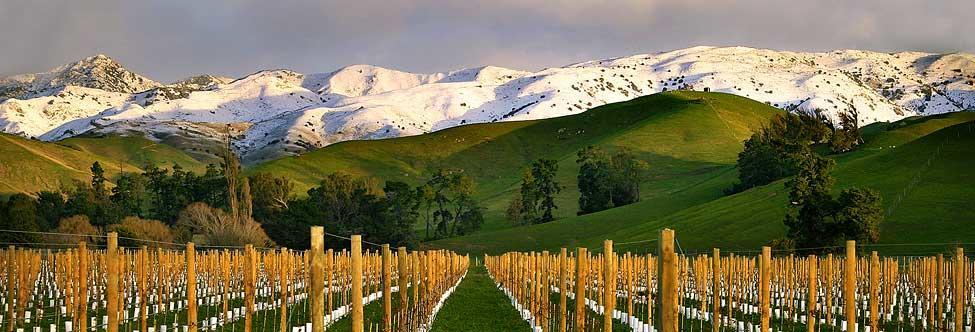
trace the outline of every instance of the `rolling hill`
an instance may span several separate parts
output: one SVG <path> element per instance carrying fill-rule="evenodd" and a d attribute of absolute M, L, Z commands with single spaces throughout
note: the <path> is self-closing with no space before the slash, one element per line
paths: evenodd
<path fill-rule="evenodd" d="M 486 229 L 499 229 L 513 226 L 503 219 L 503 211 L 519 184 L 523 168 L 535 159 L 544 158 L 559 160 L 558 180 L 565 188 L 557 198 L 558 218 L 574 217 L 578 199 L 576 152 L 587 145 L 598 145 L 611 149 L 628 148 L 650 164 L 652 180 L 642 187 L 645 200 L 658 199 L 669 203 L 659 205 L 661 215 L 675 211 L 679 206 L 705 202 L 720 197 L 722 188 L 735 177 L 733 166 L 743 141 L 779 110 L 748 99 L 728 94 L 681 91 L 662 93 L 595 108 L 585 113 L 550 119 L 468 125 L 417 136 L 378 140 L 342 142 L 303 155 L 275 160 L 249 168 L 249 172 L 267 172 L 292 177 L 300 194 L 327 174 L 337 171 L 419 184 L 438 167 L 462 169 L 478 182 L 478 198 L 487 209 Z"/>
<path fill-rule="evenodd" d="M 191 157 L 178 149 L 142 138 L 132 137 L 80 137 L 67 139 L 59 142 L 43 142 L 6 134 L 0 134 L 0 194 L 25 193 L 31 194 L 43 190 L 56 189 L 75 180 L 90 181 L 90 167 L 95 160 L 102 164 L 110 178 L 114 178 L 119 171 L 134 172 L 149 163 L 170 168 L 174 163 L 192 171 L 201 172 L 205 169 L 205 163 Z"/>
<path fill-rule="evenodd" d="M 887 253 L 916 254 L 930 250 L 938 251 L 955 243 L 970 243 L 975 234 L 970 224 L 975 215 L 970 205 L 975 195 L 975 178 L 970 170 L 975 158 L 975 112 L 961 112 L 947 115 L 911 118 L 889 124 L 877 124 L 863 129 L 867 142 L 860 150 L 832 157 L 839 162 L 833 174 L 837 180 L 836 191 L 855 186 L 873 188 L 881 193 L 886 214 L 881 230 L 881 242 L 873 248 Z M 680 206 L 663 214 L 661 206 L 675 203 L 650 196 L 638 203 L 585 216 L 567 218 L 548 224 L 486 232 L 431 242 L 431 246 L 478 253 L 493 253 L 514 250 L 551 250 L 566 246 L 586 246 L 598 251 L 603 239 L 612 239 L 621 244 L 620 250 L 647 251 L 653 249 L 658 230 L 665 227 L 677 230 L 679 241 L 685 251 L 706 250 L 715 246 L 727 251 L 752 251 L 785 234 L 786 229 L 782 222 L 786 212 L 788 192 L 783 180 L 730 196 L 713 196 L 693 202 L 677 202 Z M 734 178 L 734 170 L 713 178 L 710 185 L 727 186 Z M 676 193 L 694 188 L 672 187 Z"/>

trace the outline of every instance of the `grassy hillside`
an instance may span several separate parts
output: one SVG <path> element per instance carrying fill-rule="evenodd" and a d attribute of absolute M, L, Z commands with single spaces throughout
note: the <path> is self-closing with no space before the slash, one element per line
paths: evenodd
<path fill-rule="evenodd" d="M 148 162 L 168 167 L 174 163 L 195 171 L 202 171 L 205 165 L 177 149 L 141 138 L 129 137 L 73 138 L 54 143 L 31 140 L 9 134 L 0 134 L 0 194 L 10 194 L 19 192 L 32 193 L 42 190 L 58 188 L 61 184 L 76 180 L 88 181 L 90 177 L 89 168 L 93 162 L 99 161 L 111 177 L 120 170 L 135 171 Z"/>
<path fill-rule="evenodd" d="M 469 125 L 418 136 L 382 140 L 343 142 L 301 156 L 280 159 L 256 166 L 250 172 L 266 171 L 296 179 L 298 191 L 303 192 L 327 174 L 340 170 L 357 174 L 420 184 L 437 167 L 462 168 L 478 182 L 478 197 L 487 209 L 485 231 L 502 229 L 513 226 L 502 218 L 504 208 L 517 189 L 524 167 L 537 157 L 559 160 L 558 180 L 566 187 L 557 198 L 559 219 L 575 217 L 578 197 L 575 178 L 578 170 L 575 153 L 586 145 L 598 145 L 610 149 L 631 148 L 640 158 L 650 162 L 652 179 L 641 188 L 646 201 L 655 202 L 650 214 L 661 216 L 677 211 L 681 207 L 707 202 L 721 196 L 721 191 L 734 177 L 733 164 L 744 140 L 778 111 L 764 104 L 728 94 L 692 92 L 669 92 L 639 98 L 626 102 L 602 106 L 580 114 L 546 120 Z"/>
<path fill-rule="evenodd" d="M 853 186 L 874 188 L 882 194 L 887 215 L 882 227 L 881 245 L 875 247 L 886 252 L 918 253 L 922 250 L 938 250 L 938 246 L 903 246 L 889 244 L 970 242 L 975 236 L 975 228 L 969 226 L 975 215 L 970 206 L 975 190 L 975 176 L 969 170 L 975 159 L 975 113 L 956 113 L 923 118 L 911 118 L 891 124 L 879 124 L 865 130 L 868 141 L 861 150 L 833 157 L 839 162 L 834 174 L 837 180 L 836 191 Z M 636 204 L 591 215 L 564 219 L 550 224 L 491 232 L 437 241 L 430 245 L 472 252 L 499 252 L 513 250 L 555 249 L 562 246 L 583 245 L 597 250 L 602 239 L 613 239 L 618 243 L 624 243 L 620 250 L 646 251 L 654 247 L 652 242 L 627 243 L 656 239 L 658 229 L 668 227 L 677 230 L 678 238 L 684 250 L 701 250 L 713 247 L 728 249 L 754 250 L 774 238 L 783 236 L 786 230 L 782 220 L 786 212 L 788 193 L 782 180 L 771 184 L 726 197 L 719 196 L 705 202 L 668 202 L 652 197 Z M 701 185 L 726 184 L 735 172 L 729 172 Z M 659 205 L 670 203 L 680 205 L 675 211 L 662 215 Z M 675 186 L 674 190 L 694 190 Z"/>

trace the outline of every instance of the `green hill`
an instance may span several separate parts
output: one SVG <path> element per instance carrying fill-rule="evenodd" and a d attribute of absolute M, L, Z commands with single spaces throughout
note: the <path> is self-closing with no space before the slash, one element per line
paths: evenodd
<path fill-rule="evenodd" d="M 91 178 L 89 168 L 93 162 L 99 161 L 111 176 L 120 170 L 132 172 L 149 163 L 168 167 L 174 163 L 195 171 L 203 171 L 205 164 L 192 158 L 178 149 L 162 144 L 158 144 L 143 138 L 127 137 L 73 138 L 54 143 L 31 140 L 9 134 L 0 134 L 0 194 L 31 193 L 47 189 L 56 189 L 62 184 L 75 180 L 87 181 Z"/>
<path fill-rule="evenodd" d="M 887 253 L 917 253 L 921 250 L 938 250 L 939 246 L 904 246 L 900 244 L 945 243 L 964 243 L 975 237 L 975 228 L 970 226 L 975 214 L 970 204 L 975 193 L 975 176 L 969 170 L 975 159 L 975 113 L 964 112 L 921 118 L 912 118 L 889 124 L 878 124 L 865 130 L 868 141 L 861 150 L 833 157 L 839 162 L 834 174 L 837 180 L 836 191 L 853 186 L 874 188 L 882 194 L 887 215 L 882 227 L 881 243 L 875 247 Z M 661 216 L 659 205 L 669 203 L 652 197 L 636 204 L 581 217 L 568 218 L 549 224 L 477 234 L 432 242 L 432 246 L 472 252 L 499 252 L 513 250 L 557 249 L 562 246 L 586 246 L 598 250 L 602 239 L 611 239 L 624 244 L 620 250 L 646 251 L 651 249 L 658 230 L 665 227 L 676 229 L 684 250 L 703 250 L 714 247 L 725 249 L 753 250 L 786 233 L 782 221 L 786 211 L 788 193 L 783 180 L 730 196 L 720 197 L 698 204 L 684 204 L 676 211 Z M 715 178 L 711 183 L 728 183 L 728 176 Z M 689 190 L 693 188 L 673 188 L 677 190 Z"/>
<path fill-rule="evenodd" d="M 654 202 L 652 215 L 662 216 L 684 207 L 702 203 L 721 197 L 721 192 L 735 177 L 733 166 L 744 140 L 779 110 L 758 102 L 728 94 L 692 92 L 669 92 L 638 98 L 630 101 L 598 107 L 581 114 L 544 120 L 467 125 L 418 136 L 382 140 L 343 142 L 300 156 L 280 159 L 251 168 L 251 172 L 263 171 L 289 176 L 297 181 L 300 193 L 328 174 L 340 170 L 360 175 L 418 183 L 438 167 L 462 168 L 478 182 L 478 197 L 487 209 L 485 231 L 502 229 L 514 226 L 503 219 L 503 211 L 519 185 L 523 167 L 539 157 L 559 160 L 558 180 L 566 187 L 557 198 L 558 218 L 573 218 L 577 209 L 578 191 L 575 185 L 578 168 L 575 162 L 577 150 L 589 145 L 598 145 L 609 149 L 628 148 L 650 163 L 652 179 L 641 188 L 645 202 Z M 607 225 L 593 225 L 605 230 Z"/>

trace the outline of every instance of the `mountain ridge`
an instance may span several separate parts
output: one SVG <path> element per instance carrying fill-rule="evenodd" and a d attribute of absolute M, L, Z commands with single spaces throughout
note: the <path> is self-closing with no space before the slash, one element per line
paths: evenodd
<path fill-rule="evenodd" d="M 262 70 L 235 80 L 206 76 L 204 84 L 177 83 L 166 85 L 156 83 L 144 91 L 128 92 L 130 88 L 97 89 L 0 101 L 0 129 L 8 133 L 54 141 L 82 134 L 140 134 L 157 141 L 175 134 L 189 140 L 212 143 L 225 139 L 227 132 L 218 128 L 233 125 L 236 148 L 248 163 L 301 153 L 341 141 L 416 135 L 464 124 L 549 118 L 579 113 L 594 107 L 659 92 L 683 89 L 732 93 L 788 110 L 822 108 L 831 117 L 856 109 L 860 114 L 861 125 L 913 116 L 975 109 L 975 55 L 961 53 L 941 54 L 918 52 L 883 53 L 858 50 L 844 50 L 814 53 L 735 47 L 700 46 L 678 50 L 587 61 L 532 72 L 489 66 L 434 73 L 415 73 L 369 65 L 350 65 L 331 72 L 304 74 L 289 70 Z M 0 83 L 0 92 L 13 89 Z"/>

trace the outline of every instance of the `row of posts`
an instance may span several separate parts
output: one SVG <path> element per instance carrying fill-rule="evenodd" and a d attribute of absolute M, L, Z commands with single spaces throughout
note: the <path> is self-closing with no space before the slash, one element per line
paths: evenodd
<path fill-rule="evenodd" d="M 678 332 L 678 274 L 677 257 L 674 247 L 674 230 L 664 229 L 660 231 L 658 254 L 658 288 L 660 295 L 656 305 L 661 315 L 659 321 L 658 332 Z M 843 275 L 843 285 L 844 313 L 849 326 L 856 332 L 857 311 L 856 304 L 856 284 L 857 262 L 856 241 L 846 241 Z M 771 248 L 766 246 L 762 248 L 759 266 L 761 331 L 771 331 L 770 319 L 771 313 Z M 878 253 L 874 250 L 870 256 L 869 281 L 869 323 L 876 332 L 879 324 L 878 291 L 880 264 Z M 615 285 L 616 275 L 614 254 L 611 239 L 604 243 L 606 283 L 603 296 L 606 300 L 606 313 L 612 313 L 615 308 Z M 965 268 L 954 268 L 952 277 L 954 314 L 954 331 L 963 331 L 963 314 L 965 297 L 964 276 Z M 807 332 L 815 332 L 817 287 L 808 287 L 808 293 Z M 814 255 L 810 255 L 808 270 L 809 285 L 817 284 L 817 261 Z M 721 274 L 720 255 L 719 249 L 714 249 L 712 274 L 715 280 L 719 279 Z M 714 317 L 720 317 L 720 289 L 713 289 Z M 958 247 L 955 254 L 955 266 L 964 266 L 964 248 Z M 604 330 L 608 331 L 612 330 L 612 314 L 607 314 L 604 318 Z M 584 294 L 583 275 L 577 279 L 576 294 Z M 579 304 L 584 301 L 577 301 L 576 317 L 584 317 L 584 308 Z M 580 247 L 579 263 L 585 262 L 585 249 Z M 714 332 L 720 331 L 720 324 L 712 324 Z M 579 271 L 585 271 L 584 267 L 580 266 Z M 720 283 L 714 283 L 715 287 L 720 287 Z"/>
<path fill-rule="evenodd" d="M 326 284 L 331 285 L 331 281 L 325 281 L 324 227 L 311 227 L 311 263 L 310 318 L 313 332 L 325 332 L 325 299 Z M 113 232 L 108 234 L 106 257 L 106 308 L 108 313 L 107 332 L 118 332 L 120 316 L 119 311 L 119 265 L 118 234 Z M 361 235 L 351 235 L 351 320 L 353 332 L 364 332 L 362 281 L 362 262 Z M 245 315 L 244 332 L 252 332 L 253 316 L 255 309 L 255 290 L 257 279 L 257 253 L 252 245 L 246 245 L 245 250 L 245 269 L 244 273 Z M 187 331 L 198 332 L 198 304 L 195 290 L 197 285 L 195 244 L 189 242 L 186 247 L 187 319 Z M 382 249 L 383 331 L 392 331 L 392 308 L 391 251 L 388 244 L 383 244 Z M 407 253 L 405 247 L 399 247 L 398 251 L 399 263 L 398 285 L 400 290 L 407 290 Z M 88 264 L 86 244 L 82 242 L 79 247 L 81 257 L 78 271 L 82 280 L 87 279 Z M 80 301 L 79 331 L 86 331 L 87 313 L 85 301 Z M 408 304 L 407 291 L 399 291 L 400 308 L 406 308 Z M 288 332 L 287 327 L 281 326 L 282 332 Z M 143 319 L 143 330 L 145 330 L 145 320 Z M 14 324 L 7 324 L 12 328 Z"/>

